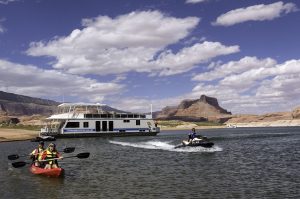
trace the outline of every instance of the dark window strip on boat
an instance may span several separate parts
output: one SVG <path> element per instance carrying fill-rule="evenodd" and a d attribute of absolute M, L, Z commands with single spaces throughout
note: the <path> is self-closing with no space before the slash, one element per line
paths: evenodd
<path fill-rule="evenodd" d="M 84 114 L 84 118 L 146 118 L 146 115 L 142 114 Z"/>

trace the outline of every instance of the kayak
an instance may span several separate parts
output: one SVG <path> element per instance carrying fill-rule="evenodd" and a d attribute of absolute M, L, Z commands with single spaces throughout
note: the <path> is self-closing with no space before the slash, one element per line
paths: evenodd
<path fill-rule="evenodd" d="M 33 165 L 30 168 L 31 173 L 35 174 L 36 175 L 41 175 L 49 177 L 59 177 L 63 175 L 64 171 L 64 169 L 62 168 L 45 169 L 43 168 L 37 167 Z"/>

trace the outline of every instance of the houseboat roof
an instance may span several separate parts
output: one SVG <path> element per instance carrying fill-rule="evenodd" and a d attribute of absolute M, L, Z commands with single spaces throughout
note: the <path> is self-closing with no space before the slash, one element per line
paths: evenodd
<path fill-rule="evenodd" d="M 81 103 L 63 103 L 57 106 L 60 107 L 93 107 L 106 106 L 106 104 L 94 103 L 83 103 L 79 102 Z"/>
<path fill-rule="evenodd" d="M 135 118 L 135 119 L 139 118 L 143 119 L 144 118 L 151 119 L 152 115 L 143 114 L 139 113 L 123 112 L 119 112 L 107 110 L 105 110 L 106 104 L 94 103 L 63 103 L 59 105 L 58 106 L 58 113 L 54 114 L 47 118 L 48 119 L 52 120 L 53 119 L 59 119 L 63 120 L 68 119 L 86 119 L 107 118 L 111 118 L 109 119 L 117 118 L 121 119 L 122 118 Z"/>

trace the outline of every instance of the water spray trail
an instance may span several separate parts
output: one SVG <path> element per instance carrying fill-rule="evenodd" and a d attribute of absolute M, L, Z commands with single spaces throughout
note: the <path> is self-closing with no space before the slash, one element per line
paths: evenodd
<path fill-rule="evenodd" d="M 161 141 L 153 140 L 152 141 L 142 142 L 138 142 L 134 143 L 130 142 L 110 141 L 109 142 L 113 144 L 117 144 L 117 145 L 133 147 L 137 148 L 152 149 L 156 149 L 169 151 L 180 152 L 218 152 L 223 150 L 223 149 L 217 146 L 211 147 L 213 148 L 195 147 L 190 147 L 180 148 L 174 149 L 175 145 L 170 144 L 170 141 L 164 141 L 166 142 Z"/>

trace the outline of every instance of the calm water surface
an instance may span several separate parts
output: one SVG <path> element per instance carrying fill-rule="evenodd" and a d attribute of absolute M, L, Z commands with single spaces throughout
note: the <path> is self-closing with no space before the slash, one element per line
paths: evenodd
<path fill-rule="evenodd" d="M 35 147 L 35 143 L 27 141 L 0 144 L 0 198 L 10 199 L 27 198 L 131 198 L 214 198 L 218 199 L 225 198 L 267 198 L 277 199 L 289 198 L 300 199 L 300 128 L 237 128 L 233 129 L 201 130 L 201 134 L 211 137 L 215 145 L 212 149 L 196 148 L 173 149 L 187 136 L 188 131 L 165 131 L 154 137 L 129 137 L 105 139 L 101 138 L 69 139 L 61 139 L 55 142 L 59 148 L 75 146 L 76 150 L 72 155 L 83 152 L 91 152 L 90 159 L 82 159 L 72 158 L 61 161 L 60 165 L 66 170 L 64 178 L 55 179 L 51 178 L 36 176 L 29 172 L 28 167 L 18 168 L 13 168 L 7 159 L 7 155 L 16 153 L 21 154 L 28 153 Z M 72 154 L 63 154 L 67 156 Z"/>

